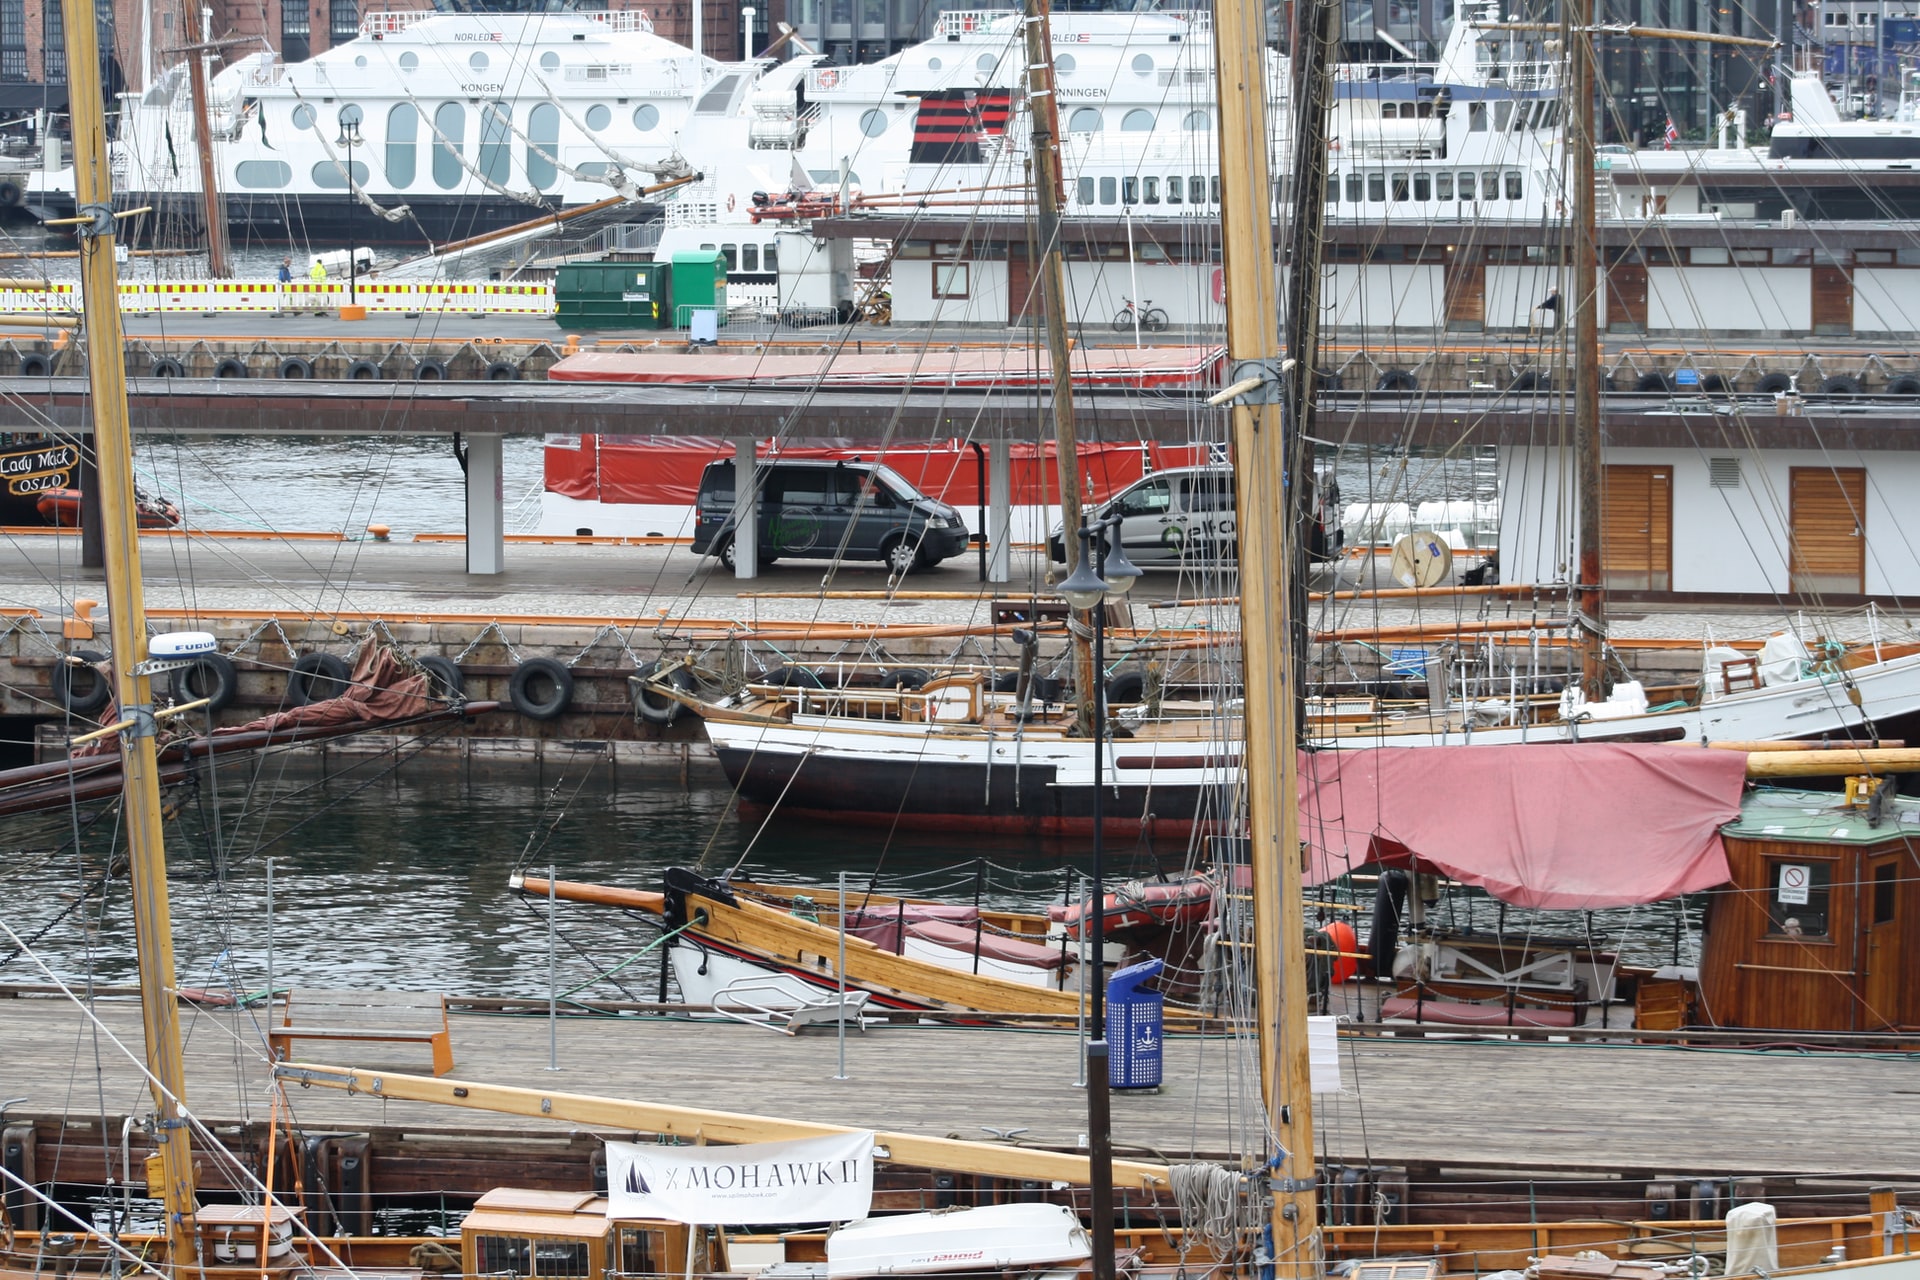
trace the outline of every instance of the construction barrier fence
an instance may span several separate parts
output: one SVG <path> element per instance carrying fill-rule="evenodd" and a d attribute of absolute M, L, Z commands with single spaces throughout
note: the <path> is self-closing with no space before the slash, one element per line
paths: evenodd
<path fill-rule="evenodd" d="M 286 284 L 270 281 L 237 281 L 121 283 L 119 290 L 123 314 L 259 312 L 288 313 L 333 311 L 353 301 L 371 313 L 414 315 L 436 314 L 553 316 L 556 307 L 551 285 L 480 282 L 389 283 L 372 281 L 350 287 L 347 282 L 302 280 Z M 27 287 L 15 281 L 0 289 L 0 312 L 55 315 L 78 313 L 83 309 L 79 285 L 67 282 Z"/>

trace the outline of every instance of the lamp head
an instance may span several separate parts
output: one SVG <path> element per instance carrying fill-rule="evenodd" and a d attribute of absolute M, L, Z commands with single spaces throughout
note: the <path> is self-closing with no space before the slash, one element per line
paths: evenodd
<path fill-rule="evenodd" d="M 1142 575 L 1142 570 L 1127 557 L 1118 535 L 1119 531 L 1116 523 L 1109 537 L 1109 546 L 1103 566 L 1103 573 L 1112 593 L 1117 596 L 1125 596 Z"/>
<path fill-rule="evenodd" d="M 1107 594 L 1110 585 L 1093 570 L 1090 557 L 1085 554 L 1083 553 L 1073 573 L 1059 585 L 1059 590 L 1072 606 L 1081 610 L 1089 610 L 1098 606 Z"/>

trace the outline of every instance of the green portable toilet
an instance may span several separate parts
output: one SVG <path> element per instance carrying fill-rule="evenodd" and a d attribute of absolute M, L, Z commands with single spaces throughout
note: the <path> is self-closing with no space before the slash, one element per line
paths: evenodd
<path fill-rule="evenodd" d="M 716 250 L 699 250 L 674 253 L 672 260 L 672 297 L 674 305 L 672 324 L 677 328 L 690 327 L 692 312 L 697 309 L 712 309 L 716 314 L 717 324 L 725 325 L 727 319 L 726 264 L 723 254 Z"/>
<path fill-rule="evenodd" d="M 609 328 L 664 329 L 672 326 L 668 263 L 594 261 L 561 264 L 556 270 L 556 323 L 567 328 Z"/>

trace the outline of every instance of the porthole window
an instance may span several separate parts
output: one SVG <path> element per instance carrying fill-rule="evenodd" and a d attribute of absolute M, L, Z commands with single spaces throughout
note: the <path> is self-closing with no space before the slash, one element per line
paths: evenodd
<path fill-rule="evenodd" d="M 417 69 L 419 62 L 418 55 L 409 51 L 401 54 L 398 60 L 398 66 L 404 72 L 411 72 Z"/>
<path fill-rule="evenodd" d="M 647 132 L 652 130 L 659 124 L 660 114 L 656 106 L 649 104 L 643 104 L 635 109 L 632 115 L 632 121 L 635 128 L 641 132 Z"/>
<path fill-rule="evenodd" d="M 980 72 L 991 73 L 997 68 L 997 59 L 991 54 L 983 54 L 976 61 L 976 67 Z"/>
<path fill-rule="evenodd" d="M 342 131 L 351 126 L 359 126 L 364 121 L 364 111 L 358 104 L 349 104 L 342 107 L 338 114 L 338 121 Z"/>
<path fill-rule="evenodd" d="M 312 129 L 316 117 L 313 108 L 309 105 L 303 103 L 296 106 L 292 113 L 292 122 L 295 127 L 301 129 Z"/>
<path fill-rule="evenodd" d="M 476 50 L 469 58 L 469 67 L 476 72 L 485 72 L 490 65 L 490 60 L 487 54 Z"/>
<path fill-rule="evenodd" d="M 354 63 L 356 68 L 365 69 L 368 65 L 368 59 L 363 55 L 355 56 Z"/>
<path fill-rule="evenodd" d="M 1155 65 L 1153 58 L 1149 54 L 1142 53 L 1137 55 L 1132 59 L 1131 66 L 1133 71 L 1141 75 L 1148 75 L 1153 72 Z"/>
<path fill-rule="evenodd" d="M 597 132 L 606 128 L 611 119 L 611 110 L 603 104 L 597 104 L 589 108 L 585 116 L 585 121 L 589 129 Z"/>
<path fill-rule="evenodd" d="M 1068 133 L 1092 133 L 1102 131 L 1102 114 L 1098 108 L 1082 107 L 1076 109 L 1069 118 Z"/>
<path fill-rule="evenodd" d="M 875 109 L 866 111 L 861 117 L 860 122 L 861 130 L 866 137 L 877 138 L 885 132 L 889 123 L 886 114 L 879 110 Z"/>
<path fill-rule="evenodd" d="M 943 61 L 937 57 L 933 57 L 928 60 L 928 70 L 937 72 L 943 68 Z"/>
<path fill-rule="evenodd" d="M 1122 132 L 1151 132 L 1155 126 L 1155 113 L 1145 109 L 1137 108 L 1127 112 L 1123 118 L 1121 128 Z"/>
<path fill-rule="evenodd" d="M 1190 132 L 1205 132 L 1211 130 L 1211 122 L 1210 113 L 1204 110 L 1189 111 L 1182 122 L 1184 130 Z"/>
<path fill-rule="evenodd" d="M 551 73 L 559 70 L 560 65 L 560 56 L 555 52 L 549 51 L 542 54 L 539 60 L 539 64 L 542 70 Z"/>
<path fill-rule="evenodd" d="M 1070 74 L 1077 68 L 1077 62 L 1071 54 L 1060 54 L 1055 59 L 1054 65 L 1056 73 L 1060 75 Z"/>

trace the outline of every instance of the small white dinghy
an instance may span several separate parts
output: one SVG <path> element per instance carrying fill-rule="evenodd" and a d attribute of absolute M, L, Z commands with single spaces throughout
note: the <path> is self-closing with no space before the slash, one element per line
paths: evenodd
<path fill-rule="evenodd" d="M 827 1280 L 850 1280 L 855 1277 L 963 1272 L 980 1269 L 1013 1270 L 1083 1262 L 1091 1257 L 1091 1238 L 1076 1216 L 1063 1206 L 1040 1203 L 1014 1203 L 867 1219 L 840 1228 L 826 1239 Z"/>

